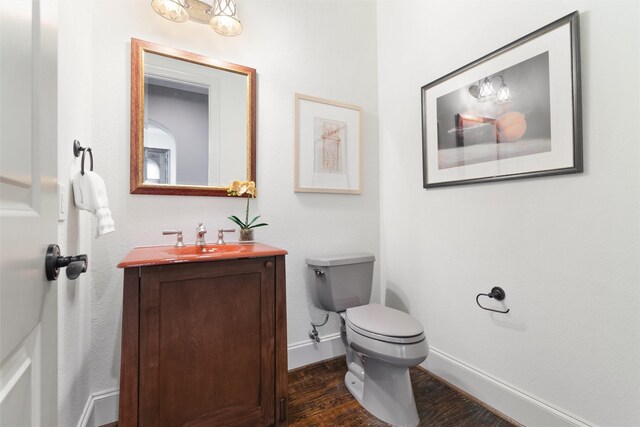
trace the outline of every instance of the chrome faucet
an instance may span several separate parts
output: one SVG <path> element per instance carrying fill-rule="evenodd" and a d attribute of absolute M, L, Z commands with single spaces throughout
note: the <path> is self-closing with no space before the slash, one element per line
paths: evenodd
<path fill-rule="evenodd" d="M 203 223 L 199 223 L 199 225 L 196 230 L 197 234 L 195 244 L 197 246 L 206 246 L 206 242 L 204 238 L 204 235 L 208 232 L 203 224 Z"/>
<path fill-rule="evenodd" d="M 224 240 L 224 236 L 223 233 L 226 232 L 235 232 L 235 229 L 218 229 L 218 234 L 217 239 L 218 237 L 216 244 L 218 245 L 222 245 L 226 244 Z"/>

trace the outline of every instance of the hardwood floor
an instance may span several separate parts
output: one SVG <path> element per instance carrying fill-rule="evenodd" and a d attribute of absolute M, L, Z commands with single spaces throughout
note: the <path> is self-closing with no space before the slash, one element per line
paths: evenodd
<path fill-rule="evenodd" d="M 346 364 L 344 356 L 305 367 L 289 372 L 288 377 L 289 402 L 288 409 L 289 426 L 303 427 L 341 427 L 372 426 L 377 427 L 390 426 L 368 413 L 351 395 L 344 384 L 344 376 L 346 372 Z M 478 427 L 483 426 L 500 427 L 517 426 L 498 416 L 468 397 L 452 388 L 426 371 L 419 368 L 413 368 L 410 373 L 421 426 L 440 427 Z M 116 422 L 102 427 L 118 427 Z"/>
<path fill-rule="evenodd" d="M 344 383 L 346 368 L 345 357 L 340 357 L 289 372 L 289 426 L 389 426 L 363 409 L 349 392 Z M 464 395 L 456 391 L 424 370 L 415 367 L 410 371 L 421 426 L 492 426 L 499 427 L 514 426 Z"/>

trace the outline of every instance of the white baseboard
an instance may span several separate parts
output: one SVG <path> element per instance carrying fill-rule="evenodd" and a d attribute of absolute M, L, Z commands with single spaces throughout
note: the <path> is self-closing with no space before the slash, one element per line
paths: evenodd
<path fill-rule="evenodd" d="M 346 354 L 339 332 L 321 338 L 321 343 L 310 340 L 292 344 L 288 346 L 288 369 L 290 370 L 336 357 Z"/>
<path fill-rule="evenodd" d="M 429 355 L 422 366 L 431 372 L 523 425 L 554 427 L 594 427 L 592 424 L 549 403 L 530 395 L 479 370 L 435 348 L 431 348 Z M 343 355 L 345 350 L 339 333 L 322 337 L 320 344 L 310 340 L 288 345 L 288 369 L 290 370 Z M 98 427 L 118 420 L 118 409 L 119 393 L 118 388 L 90 394 L 77 427 Z"/>
<path fill-rule="evenodd" d="M 97 427 L 118 421 L 119 393 L 119 389 L 108 390 L 91 394 L 88 399 L 77 427 Z"/>
<path fill-rule="evenodd" d="M 429 371 L 461 389 L 507 416 L 524 425 L 554 427 L 567 427 L 571 426 L 592 427 L 592 424 L 546 402 L 524 392 L 509 384 L 503 382 L 432 347 L 426 360 L 421 366 L 429 370 Z"/>

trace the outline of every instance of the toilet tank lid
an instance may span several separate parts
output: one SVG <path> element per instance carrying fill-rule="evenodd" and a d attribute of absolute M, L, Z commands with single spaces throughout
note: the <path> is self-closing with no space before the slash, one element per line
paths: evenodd
<path fill-rule="evenodd" d="M 334 266 L 355 264 L 375 261 L 375 255 L 368 253 L 351 253 L 353 254 L 332 255 L 320 257 L 312 257 L 306 258 L 306 264 L 313 266 Z"/>

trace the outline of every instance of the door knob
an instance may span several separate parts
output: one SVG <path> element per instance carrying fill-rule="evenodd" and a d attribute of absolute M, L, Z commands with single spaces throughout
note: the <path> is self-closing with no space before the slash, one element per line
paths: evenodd
<path fill-rule="evenodd" d="M 45 258 L 45 272 L 48 281 L 53 281 L 57 279 L 59 274 L 59 269 L 62 267 L 66 267 L 66 274 L 69 279 L 73 280 L 80 276 L 79 275 L 87 270 L 88 257 L 84 254 L 73 256 L 61 256 L 59 245 L 53 244 L 48 246 Z"/>

